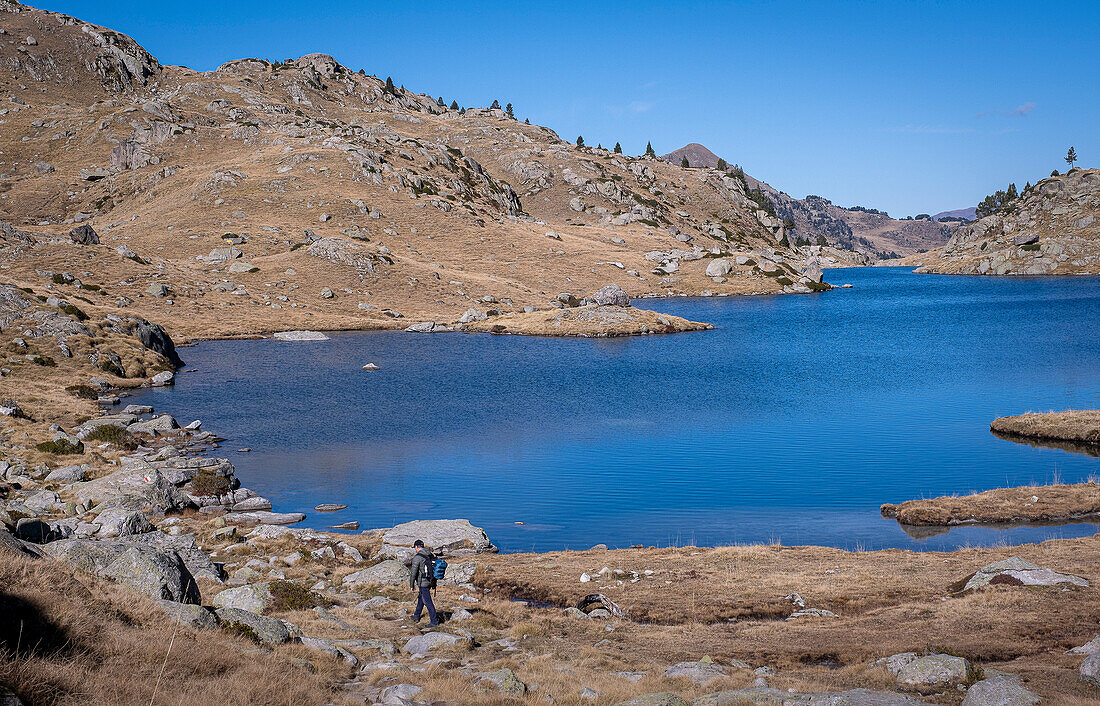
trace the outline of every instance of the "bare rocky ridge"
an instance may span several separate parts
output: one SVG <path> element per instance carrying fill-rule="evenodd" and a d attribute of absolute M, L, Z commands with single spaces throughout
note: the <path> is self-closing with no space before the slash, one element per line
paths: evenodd
<path fill-rule="evenodd" d="M 950 237 L 952 224 L 940 223 L 933 219 L 913 219 L 899 220 L 871 209 L 843 208 L 820 196 L 810 195 L 802 199 L 796 199 L 764 182 L 745 174 L 748 189 L 759 189 L 768 196 L 780 221 L 794 223 L 785 231 L 790 242 L 801 238 L 817 246 L 823 237 L 828 245 L 816 253 L 832 266 L 867 265 L 883 259 L 889 259 L 922 252 L 939 247 Z M 691 143 L 662 157 L 671 164 L 679 165 L 686 157 L 691 167 L 717 168 L 719 157 L 699 143 Z"/>
<path fill-rule="evenodd" d="M 1006 207 L 958 229 L 943 248 L 925 255 L 906 259 L 908 263 L 922 265 L 917 271 L 950 274 L 1012 275 L 1100 274 L 1100 170 L 1073 169 L 1067 174 L 1041 180 L 1023 193 Z"/>

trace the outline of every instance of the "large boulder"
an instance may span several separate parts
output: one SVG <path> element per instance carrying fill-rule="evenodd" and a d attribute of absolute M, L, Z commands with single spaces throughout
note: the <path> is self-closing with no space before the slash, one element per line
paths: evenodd
<path fill-rule="evenodd" d="M 745 704 L 787 704 L 789 699 L 793 698 L 789 692 L 765 686 L 755 686 L 755 687 L 717 692 L 697 697 L 691 702 L 691 706 L 741 706 Z M 846 704 L 850 702 L 838 701 L 830 704 Z"/>
<path fill-rule="evenodd" d="M 722 277 L 728 274 L 732 268 L 732 264 L 728 258 L 719 258 L 714 260 L 713 260 L 707 265 L 705 273 L 709 277 Z"/>
<path fill-rule="evenodd" d="M 32 558 L 41 556 L 41 552 L 36 548 L 23 541 L 16 538 L 0 524 L 0 556 L 6 555 L 15 555 Z"/>
<path fill-rule="evenodd" d="M 185 626 L 197 629 L 211 630 L 218 628 L 218 620 L 210 609 L 200 605 L 179 603 L 172 601 L 160 600 L 156 603 L 171 619 Z"/>
<path fill-rule="evenodd" d="M 127 498 L 144 506 L 159 508 L 163 512 L 181 509 L 192 504 L 177 487 L 166 479 L 155 469 L 148 467 L 129 470 L 125 468 L 107 476 L 75 484 L 70 488 L 79 502 L 89 507 L 123 498 Z"/>
<path fill-rule="evenodd" d="M 88 224 L 83 224 L 71 230 L 69 235 L 72 242 L 81 245 L 96 245 L 100 244 L 100 240 L 95 230 Z"/>
<path fill-rule="evenodd" d="M 1040 702 L 1040 698 L 1033 693 L 1023 687 L 1018 679 L 1010 676 L 998 676 L 976 682 L 969 688 L 961 706 L 1032 706 Z"/>
<path fill-rule="evenodd" d="M 489 672 L 482 672 L 477 675 L 477 680 L 481 683 L 491 685 L 495 690 L 512 697 L 522 697 L 527 691 L 527 687 L 519 678 L 514 671 L 508 668 L 504 668 Z"/>
<path fill-rule="evenodd" d="M 134 327 L 133 331 L 143 346 L 163 356 L 175 368 L 181 368 L 185 363 L 180 359 L 170 336 L 160 325 L 146 321 L 138 321 Z"/>
<path fill-rule="evenodd" d="M 709 659 L 696 662 L 684 662 L 671 666 L 663 673 L 666 678 L 686 678 L 700 685 L 705 685 L 710 682 L 727 676 L 727 670 Z"/>
<path fill-rule="evenodd" d="M 484 530 L 471 524 L 467 519 L 456 519 L 454 520 L 418 520 L 398 525 L 386 531 L 382 538 L 383 544 L 378 556 L 388 558 L 399 558 L 403 561 L 409 560 L 414 553 L 413 544 L 419 538 L 437 554 L 451 556 L 481 553 L 494 553 L 498 550 L 489 540 Z"/>
<path fill-rule="evenodd" d="M 593 296 L 595 303 L 599 305 L 630 306 L 631 302 L 629 295 L 616 284 L 609 284 L 599 289 Z"/>
<path fill-rule="evenodd" d="M 423 655 L 437 648 L 458 645 L 469 640 L 468 638 L 443 632 L 431 632 L 411 637 L 401 649 L 403 653 L 411 655 Z"/>
<path fill-rule="evenodd" d="M 1100 687 L 1100 654 L 1092 654 L 1085 658 L 1079 670 L 1079 680 L 1096 687 Z"/>
<path fill-rule="evenodd" d="M 900 668 L 896 678 L 898 685 L 905 690 L 926 694 L 940 692 L 964 683 L 971 666 L 968 660 L 957 656 L 942 654 L 933 654 L 920 657 L 916 657 Z"/>
<path fill-rule="evenodd" d="M 292 639 L 291 633 L 283 621 L 236 608 L 226 607 L 216 609 L 215 614 L 224 628 L 252 637 L 265 644 L 274 645 L 285 643 Z"/>
<path fill-rule="evenodd" d="M 259 614 L 264 612 L 275 602 L 268 583 L 256 583 L 223 590 L 216 595 L 212 601 L 212 607 L 217 608 L 234 608 Z"/>
<path fill-rule="evenodd" d="M 1049 586 L 1064 584 L 1086 587 L 1090 585 L 1087 579 L 1073 575 L 1059 573 L 1047 568 L 1040 567 L 1018 557 L 1010 558 L 983 566 L 968 579 L 962 589 L 964 593 L 990 584 L 1003 585 Z"/>
<path fill-rule="evenodd" d="M 67 539 L 44 545 L 46 553 L 90 574 L 119 583 L 154 598 L 184 603 L 199 603 L 201 598 L 195 579 L 179 555 L 172 551 L 167 551 L 145 544 L 120 540 L 98 540 Z"/>
<path fill-rule="evenodd" d="M 398 560 L 386 560 L 368 568 L 358 571 L 347 576 L 343 579 L 343 583 L 350 586 L 358 584 L 391 585 L 403 585 L 408 583 L 410 579 L 410 570 L 404 563 Z"/>
<path fill-rule="evenodd" d="M 99 513 L 94 522 L 101 527 L 95 535 L 99 538 L 109 538 L 142 534 L 153 531 L 155 529 L 142 511 L 123 507 L 110 507 Z"/>

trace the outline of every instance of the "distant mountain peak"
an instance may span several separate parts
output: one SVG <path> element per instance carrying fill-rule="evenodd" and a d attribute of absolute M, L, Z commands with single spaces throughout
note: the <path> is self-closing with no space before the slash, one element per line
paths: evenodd
<path fill-rule="evenodd" d="M 690 167 L 701 167 L 714 168 L 718 166 L 719 157 L 702 144 L 692 142 L 674 151 L 662 156 L 663 159 L 673 164 L 679 165 L 686 156 Z"/>

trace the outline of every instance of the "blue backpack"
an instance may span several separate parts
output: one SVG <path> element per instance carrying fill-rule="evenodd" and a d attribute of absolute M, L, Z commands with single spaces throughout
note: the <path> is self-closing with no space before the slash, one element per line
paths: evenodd
<path fill-rule="evenodd" d="M 435 582 L 442 581 L 445 577 L 445 573 L 448 565 L 446 561 L 441 558 L 437 558 L 433 563 L 432 572 L 432 577 Z"/>

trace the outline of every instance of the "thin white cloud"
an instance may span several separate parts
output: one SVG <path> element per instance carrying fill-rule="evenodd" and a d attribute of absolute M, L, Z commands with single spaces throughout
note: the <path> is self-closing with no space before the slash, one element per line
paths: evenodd
<path fill-rule="evenodd" d="M 995 116 L 997 115 L 1015 117 L 1020 117 L 1025 116 L 1034 110 L 1037 106 L 1036 102 L 1028 101 L 1009 110 L 1003 110 L 983 111 L 976 114 L 976 118 L 980 119 L 991 115 Z"/>
<path fill-rule="evenodd" d="M 929 125 L 919 125 L 909 124 L 903 126 L 889 129 L 890 132 L 909 134 L 961 134 L 975 132 L 970 128 L 959 128 L 947 126 Z"/>
<path fill-rule="evenodd" d="M 656 103 L 648 101 L 633 101 L 628 105 L 628 109 L 633 113 L 643 113 L 649 111 Z"/>

